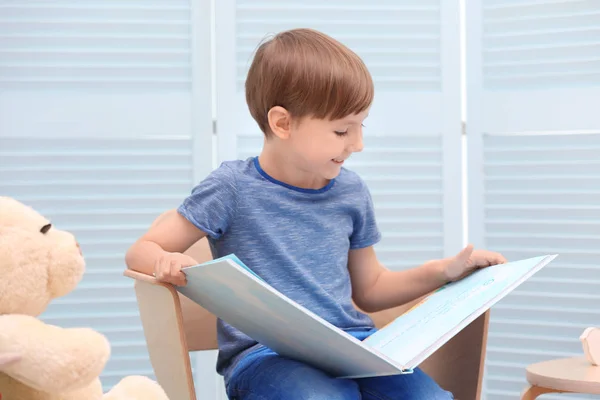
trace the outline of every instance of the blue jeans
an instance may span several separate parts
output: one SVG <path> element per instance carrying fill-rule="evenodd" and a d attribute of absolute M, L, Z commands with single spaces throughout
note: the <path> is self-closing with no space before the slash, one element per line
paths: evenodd
<path fill-rule="evenodd" d="M 436 382 L 417 367 L 412 374 L 356 379 L 342 379 L 334 378 L 319 370 L 303 363 L 282 357 L 267 348 L 262 348 L 250 354 L 238 364 L 229 382 L 227 389 L 228 397 L 232 400 L 395 400 L 453 400 L 452 394 L 440 388 Z M 362 341 L 371 332 L 351 333 Z"/>

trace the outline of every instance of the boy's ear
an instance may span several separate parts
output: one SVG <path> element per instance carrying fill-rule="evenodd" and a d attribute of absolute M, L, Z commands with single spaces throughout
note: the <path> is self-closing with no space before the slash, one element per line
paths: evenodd
<path fill-rule="evenodd" d="M 268 121 L 270 129 L 273 134 L 281 139 L 286 139 L 290 137 L 291 131 L 292 122 L 290 113 L 284 108 L 280 106 L 275 106 L 270 109 L 268 113 Z"/>

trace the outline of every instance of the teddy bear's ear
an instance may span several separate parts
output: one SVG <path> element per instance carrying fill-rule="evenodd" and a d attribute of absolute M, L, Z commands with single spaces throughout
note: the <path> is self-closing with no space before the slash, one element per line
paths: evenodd
<path fill-rule="evenodd" d="M 37 211 L 30 206 L 10 197 L 0 196 L 0 225 L 6 227 L 16 227 L 27 230 L 32 232 L 37 231 L 39 232 L 41 228 L 49 223 L 47 219 Z"/>
<path fill-rule="evenodd" d="M 4 354 L 0 354 L 0 371 L 5 367 L 16 362 L 20 361 L 21 357 L 21 355 L 17 353 L 6 353 Z"/>

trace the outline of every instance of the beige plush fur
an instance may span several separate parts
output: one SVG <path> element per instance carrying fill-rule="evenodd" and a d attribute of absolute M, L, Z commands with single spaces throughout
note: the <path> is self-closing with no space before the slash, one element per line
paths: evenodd
<path fill-rule="evenodd" d="M 85 262 L 74 235 L 50 225 L 50 221 L 31 208 L 11 198 L 0 196 L 0 298 L 0 396 L 4 400 L 169 400 L 158 384 L 147 378 L 138 376 L 126 377 L 108 393 L 103 394 L 99 376 L 110 356 L 110 345 L 103 335 L 86 327 L 66 329 L 44 323 L 37 318 L 47 307 L 52 299 L 66 295 L 74 289 L 80 281 L 85 269 Z"/>

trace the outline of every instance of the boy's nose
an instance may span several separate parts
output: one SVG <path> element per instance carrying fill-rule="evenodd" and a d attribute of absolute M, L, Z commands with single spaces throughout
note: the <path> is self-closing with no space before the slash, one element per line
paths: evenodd
<path fill-rule="evenodd" d="M 364 149 L 364 145 L 362 136 L 361 134 L 353 144 L 352 144 L 351 148 L 352 152 L 360 152 Z"/>

